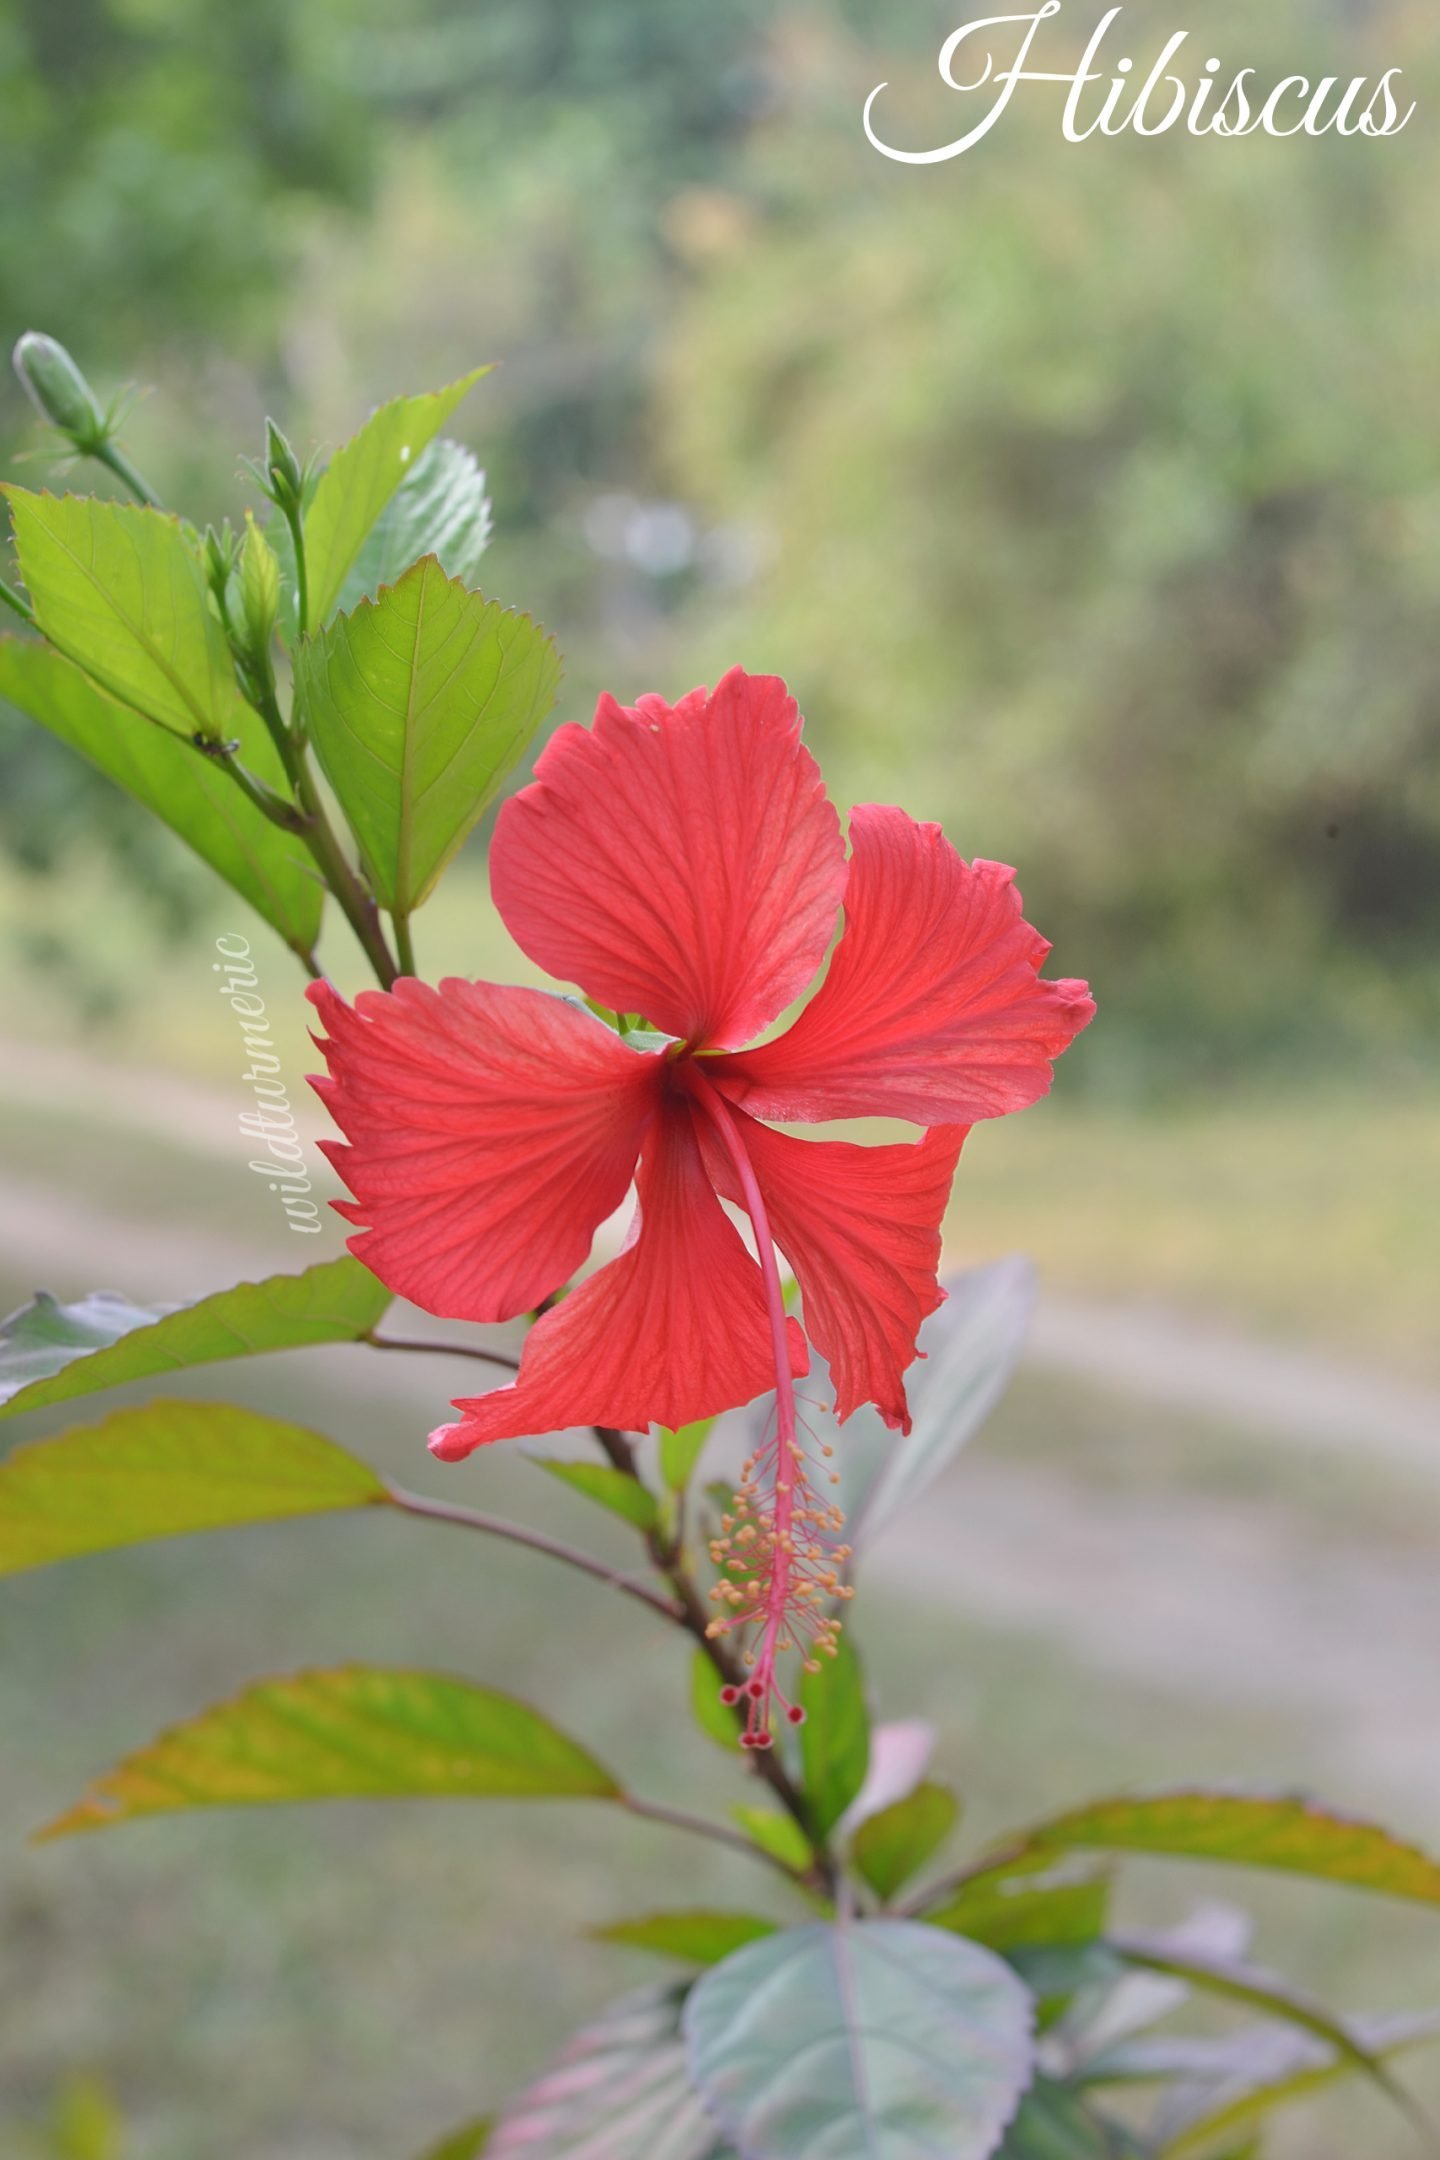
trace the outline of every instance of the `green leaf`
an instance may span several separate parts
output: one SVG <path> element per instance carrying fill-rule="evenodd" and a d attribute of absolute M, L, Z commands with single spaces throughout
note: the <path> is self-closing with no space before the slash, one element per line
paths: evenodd
<path fill-rule="evenodd" d="M 658 1521 L 658 1507 L 654 1497 L 643 1484 L 613 1466 L 530 1455 L 528 1461 L 644 1532 L 653 1529 Z"/>
<path fill-rule="evenodd" d="M 487 2151 L 489 2139 L 493 2125 L 491 2117 L 474 2119 L 428 2148 L 420 2160 L 479 2160 L 479 2156 Z"/>
<path fill-rule="evenodd" d="M 635 1920 L 612 1923 L 591 1931 L 597 1940 L 643 1949 L 701 1966 L 714 1965 L 745 1944 L 776 1932 L 774 1921 L 749 1914 L 720 1911 L 679 1911 L 653 1914 Z"/>
<path fill-rule="evenodd" d="M 825 2156 L 864 2153 L 868 2160 L 907 2160 L 923 2150 L 954 2160 L 986 2160 L 999 2144 L 1032 2072 L 1031 2001 L 1013 1972 L 987 1950 L 912 1922 L 881 1921 L 796 1928 L 749 1945 L 703 1975 L 691 1992 L 683 2015 L 691 2079 L 747 2160 L 825 2160 Z"/>
<path fill-rule="evenodd" d="M 440 1674 L 352 1666 L 266 1680 L 174 1729 L 94 1782 L 83 1799 L 39 1834 L 49 1838 L 106 1827 L 128 1819 L 189 1809 L 364 1797 L 619 1797 L 620 1787 L 594 1757 L 527 1705 L 498 1692 Z"/>
<path fill-rule="evenodd" d="M 485 477 L 472 453 L 453 440 L 438 438 L 416 459 L 372 529 L 344 583 L 337 605 L 347 612 L 397 579 L 424 555 L 436 556 L 447 576 L 472 586 L 491 531 L 490 506 L 485 490 Z"/>
<path fill-rule="evenodd" d="M 859 1553 L 932 1484 L 984 1422 L 1002 1394 L 1019 1359 L 1034 1300 L 1034 1272 L 1025 1260 L 1011 1259 L 947 1279 L 947 1301 L 921 1331 L 920 1346 L 927 1356 L 908 1376 L 913 1422 L 908 1436 L 890 1432 L 873 1412 L 861 1412 L 847 1424 L 834 1461 L 842 1480 L 834 1493 L 847 1519 L 845 1540 Z"/>
<path fill-rule="evenodd" d="M 294 1274 L 281 1274 L 222 1290 L 191 1306 L 143 1310 L 112 1293 L 99 1291 L 74 1304 L 62 1305 L 44 1291 L 0 1324 L 0 1419 L 117 1386 L 218 1361 L 324 1343 L 362 1339 L 375 1327 L 393 1295 L 348 1254 Z"/>
<path fill-rule="evenodd" d="M 804 1871 L 813 1861 L 813 1849 L 809 1840 L 792 1816 L 767 1807 L 737 1804 L 731 1811 L 734 1819 L 758 1847 L 791 1868 Z"/>
<path fill-rule="evenodd" d="M 703 1650 L 696 1648 L 691 1657 L 691 1705 L 695 1720 L 702 1732 L 733 1757 L 737 1750 L 745 1716 L 743 1708 L 727 1707 L 720 1699 L 721 1679 Z"/>
<path fill-rule="evenodd" d="M 309 952 L 317 938 L 325 894 L 298 839 L 267 820 L 225 772 L 184 741 L 107 696 L 60 654 L 35 641 L 0 636 L 0 695 L 76 750 L 160 818 L 298 951 Z M 237 705 L 226 722 L 248 768 L 272 788 L 285 784 L 278 757 L 257 715 Z"/>
<path fill-rule="evenodd" d="M 197 731 L 220 739 L 232 734 L 239 700 L 228 643 L 210 602 L 201 566 L 178 520 L 154 509 L 89 497 L 34 494 L 7 483 L 18 559 L 39 627 L 51 643 L 115 695 L 187 739 Z"/>
<path fill-rule="evenodd" d="M 237 578 L 240 606 L 252 653 L 258 656 L 268 648 L 278 620 L 281 596 L 281 565 L 265 534 L 247 509 L 245 537 L 241 547 Z"/>
<path fill-rule="evenodd" d="M 659 1454 L 662 1477 L 669 1490 L 679 1493 L 685 1490 L 716 1421 L 711 1417 L 694 1422 L 676 1430 L 661 1427 L 659 1438 Z"/>
<path fill-rule="evenodd" d="M 163 1401 L 116 1413 L 99 1424 L 19 1446 L 0 1465 L 0 1575 L 21 1572 L 69 1558 L 160 1538 L 386 1502 L 388 1490 L 370 1468 L 319 1434 L 236 1406 Z"/>
<path fill-rule="evenodd" d="M 395 399 L 376 410 L 355 437 L 339 449 L 318 481 L 304 523 L 311 628 L 321 626 L 331 613 L 366 540 L 392 497 L 459 404 L 488 369 L 482 366 L 442 391 Z"/>
<path fill-rule="evenodd" d="M 1270 1869 L 1428 1903 L 1440 1903 L 1440 1864 L 1415 1847 L 1368 1822 L 1346 1818 L 1299 1797 L 1274 1798 L 1183 1789 L 1149 1797 L 1119 1797 L 1092 1804 L 1031 1828 L 1023 1837 L 1023 1849 L 1031 1854 L 1065 1850 L 1129 1851 Z"/>
<path fill-rule="evenodd" d="M 500 2116 L 486 2160 L 637 2160 L 721 2160 L 716 2129 L 688 2082 L 679 2024 L 683 1990 L 667 1987 L 628 1995 L 574 2035 L 552 2065 Z"/>
<path fill-rule="evenodd" d="M 869 1758 L 869 1720 L 859 1659 L 846 1635 L 840 1635 L 836 1656 L 821 1658 L 818 1672 L 804 1671 L 801 1687 L 801 1702 L 806 1718 L 800 1729 L 801 1752 L 806 1795 L 816 1836 L 825 1838 L 861 1790 Z"/>
<path fill-rule="evenodd" d="M 1084 2068 L 1086 2083 L 1161 2084 L 1167 2089 L 1155 2130 L 1159 2160 L 1191 2160 L 1192 2155 L 1216 2153 L 1220 2140 L 1242 2136 L 1273 2113 L 1356 2073 L 1354 2065 L 1311 2035 L 1268 2023 L 1218 2037 L 1171 2036 L 1125 2041 Z M 1369 2053 L 1383 2062 L 1440 2039 L 1440 2013 L 1360 2019 L 1350 2021 L 1349 2030 Z"/>
<path fill-rule="evenodd" d="M 959 1804 L 954 1794 L 936 1783 L 925 1782 L 909 1794 L 861 1822 L 850 1844 L 853 1862 L 861 1875 L 881 1899 L 888 1900 L 925 1865 L 951 1834 L 959 1817 Z"/>
<path fill-rule="evenodd" d="M 386 908 L 406 916 L 421 904 L 528 744 L 554 701 L 561 666 L 553 642 L 531 620 L 448 579 L 432 555 L 300 647 L 296 674 L 306 721 L 319 759 L 357 839 L 375 895 Z"/>
<path fill-rule="evenodd" d="M 1054 2080 L 1039 2077 L 1027 2092 L 999 2153 L 998 2160 L 1133 2160 L 1144 2160 L 1144 2150 L 1125 2131 L 1096 2115 L 1076 2093 Z"/>
<path fill-rule="evenodd" d="M 1126 1961 L 1144 1971 L 1160 1973 L 1230 2001 L 1242 2003 L 1314 2036 L 1354 2069 L 1364 2072 L 1413 2120 L 1413 2104 L 1369 2046 L 1341 2020 L 1282 1981 L 1242 1962 L 1179 1952 L 1169 1942 L 1111 1936 L 1108 1946 Z"/>
<path fill-rule="evenodd" d="M 1104 1932 L 1110 1888 L 1104 1877 L 1075 1880 L 981 1877 L 968 1884 L 935 1911 L 924 1914 L 928 1923 L 966 1936 L 1001 1951 L 1058 1946 L 1078 1946 L 1093 1942 Z"/>

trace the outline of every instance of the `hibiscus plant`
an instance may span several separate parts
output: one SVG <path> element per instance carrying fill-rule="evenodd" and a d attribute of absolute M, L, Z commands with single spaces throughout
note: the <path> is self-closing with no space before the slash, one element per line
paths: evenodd
<path fill-rule="evenodd" d="M 1433 2016 L 1340 2017 L 1249 1961 L 1243 1917 L 1212 1907 L 1170 1934 L 1138 1936 L 1111 1923 L 1111 1867 L 1125 1853 L 1232 1863 L 1440 1906 L 1440 1865 L 1383 1830 L 1296 1798 L 1181 1789 L 1101 1798 L 947 1859 L 959 1802 L 930 1776 L 924 1729 L 873 1720 L 853 1628 L 865 1549 L 944 1467 L 999 1394 L 1023 1333 L 1028 1277 L 1013 1261 L 939 1282 L 941 1220 L 968 1128 L 1032 1104 L 1094 1009 L 1084 984 L 1041 975 L 1049 946 L 1025 921 L 1012 875 L 893 807 L 859 806 L 842 831 L 784 683 L 738 670 L 672 704 L 650 694 L 560 727 L 495 821 L 489 871 L 499 914 L 556 991 L 424 978 L 412 920 L 549 715 L 560 677 L 551 638 L 474 587 L 490 514 L 476 460 L 442 431 L 477 377 L 385 405 L 325 464 L 302 465 L 273 424 L 254 474 L 269 513 L 203 532 L 160 506 L 68 355 L 33 333 L 16 348 L 19 374 L 68 453 L 100 461 L 134 501 L 6 488 L 17 565 L 0 594 L 20 625 L 0 642 L 0 693 L 113 777 L 175 831 L 276 931 L 310 975 L 349 1253 L 156 1312 L 99 1291 L 67 1306 L 40 1295 L 0 1330 L 3 1416 L 218 1360 L 336 1341 L 469 1357 L 498 1376 L 430 1435 L 446 1464 L 497 1441 L 580 1430 L 592 1452 L 549 1465 L 636 1538 L 631 1571 L 475 1507 L 460 1469 L 453 1499 L 399 1489 L 328 1437 L 244 1408 L 166 1398 L 14 1448 L 0 1467 L 0 1573 L 168 1535 L 375 1506 L 521 1543 L 690 1637 L 694 1711 L 753 1795 L 695 1816 L 643 1796 L 543 1714 L 479 1679 L 357 1665 L 264 1679 L 122 1760 L 40 1834 L 54 1838 L 171 1810 L 377 1795 L 588 1799 L 739 1850 L 755 1863 L 753 1910 L 660 1909 L 607 1932 L 674 1962 L 683 1977 L 619 1998 L 520 2096 L 476 2095 L 477 2116 L 432 2151 L 561 2160 L 1085 2160 L 1253 2155 L 1275 2107 L 1358 2073 L 1415 2118 L 1392 2059 L 1437 2032 Z M 377 984 L 346 1000 L 317 958 L 326 904 L 343 915 Z M 919 1140 L 870 1146 L 780 1128 L 882 1116 L 920 1127 Z M 1199 1995 L 1229 2006 L 1233 2026 L 1195 2037 L 1147 2028 Z M 394 1298 L 470 1330 L 449 1342 L 382 1326 Z M 617 1240 L 607 1227 L 635 1185 L 633 1220 Z"/>

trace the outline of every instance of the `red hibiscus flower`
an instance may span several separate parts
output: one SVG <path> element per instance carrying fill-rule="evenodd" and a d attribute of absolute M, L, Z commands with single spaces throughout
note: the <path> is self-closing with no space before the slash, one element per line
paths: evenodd
<path fill-rule="evenodd" d="M 636 1182 L 639 1202 L 625 1248 L 530 1328 L 515 1383 L 455 1404 L 462 1419 L 431 1436 L 434 1453 L 455 1461 L 486 1442 L 584 1425 L 673 1428 L 776 1391 L 775 1436 L 750 1468 L 723 1626 L 757 1626 L 750 1744 L 767 1744 L 776 1654 L 794 1639 L 825 1647 L 835 1554 L 797 1427 L 794 1379 L 808 1371 L 807 1336 L 829 1364 L 839 1418 L 870 1401 L 892 1427 L 909 1428 L 904 1382 L 922 1320 L 939 1305 L 940 1222 L 969 1125 L 1025 1107 L 1047 1092 L 1054 1060 L 1094 1013 L 1085 984 L 1039 977 L 1049 946 L 1024 920 L 1010 868 L 960 858 L 937 827 L 874 804 L 852 811 L 849 854 L 784 683 L 737 670 L 672 707 L 653 695 L 626 709 L 603 697 L 592 729 L 562 726 L 498 821 L 491 853 L 492 895 L 517 944 L 548 973 L 669 1039 L 639 1047 L 574 1002 L 533 989 L 407 979 L 346 1004 L 328 983 L 312 985 L 330 1077 L 315 1082 L 349 1144 L 322 1143 L 355 1197 L 338 1208 L 359 1230 L 348 1246 L 390 1289 L 446 1318 L 498 1323 L 534 1309 L 583 1265 L 596 1230 Z M 811 1122 L 877 1115 L 926 1127 L 917 1143 L 870 1146 L 792 1138 L 764 1120 Z M 843 906 L 844 929 L 819 987 L 786 1032 L 749 1048 L 821 969 Z M 776 1245 L 799 1282 L 804 1329 L 784 1311 Z M 759 1256 L 753 1257 L 721 1201 L 745 1211 Z"/>

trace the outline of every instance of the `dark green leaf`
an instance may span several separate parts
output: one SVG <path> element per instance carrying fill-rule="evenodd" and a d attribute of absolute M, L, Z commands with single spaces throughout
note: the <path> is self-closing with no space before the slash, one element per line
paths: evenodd
<path fill-rule="evenodd" d="M 536 1711 L 511 1697 L 443 1675 L 381 1668 L 346 1667 L 263 1681 L 169 1732 L 95 1781 L 83 1799 L 40 1833 L 47 1838 L 106 1827 L 136 1817 L 200 1808 L 362 1797 L 618 1797 L 620 1789 L 599 1762 Z"/>
<path fill-rule="evenodd" d="M 7 484 L 17 555 L 38 625 L 53 646 L 79 664 L 89 678 L 187 740 L 197 731 L 222 739 L 233 733 L 238 697 L 229 645 L 208 596 L 201 566 L 178 520 L 154 509 L 91 497 L 35 494 Z"/>
<path fill-rule="evenodd" d="M 734 1819 L 757 1846 L 792 1869 L 803 1870 L 809 1867 L 814 1856 L 810 1842 L 793 1817 L 770 1808 L 738 1804 L 732 1811 Z"/>
<path fill-rule="evenodd" d="M 852 1838 L 851 1855 L 860 1874 L 882 1899 L 888 1900 L 929 1861 L 949 1837 L 959 1817 L 959 1803 L 951 1791 L 929 1781 L 861 1823 Z"/>
<path fill-rule="evenodd" d="M 862 1789 L 869 1758 L 869 1721 L 859 1660 L 847 1636 L 841 1635 L 836 1656 L 820 1658 L 818 1671 L 804 1673 L 800 1692 L 806 1719 L 800 1730 L 805 1790 L 816 1835 L 825 1838 Z"/>
<path fill-rule="evenodd" d="M 661 1472 L 665 1483 L 674 1493 L 684 1491 L 697 1464 L 716 1421 L 712 1416 L 677 1429 L 661 1428 L 659 1442 Z"/>
<path fill-rule="evenodd" d="M 724 1911 L 662 1912 L 634 1920 L 612 1923 L 592 1931 L 596 1939 L 642 1949 L 700 1966 L 714 1965 L 745 1944 L 776 1932 L 776 1923 L 758 1916 Z"/>
<path fill-rule="evenodd" d="M 654 1497 L 642 1483 L 613 1466 L 535 1456 L 530 1459 L 539 1468 L 643 1531 L 653 1529 L 658 1521 L 658 1507 Z"/>
<path fill-rule="evenodd" d="M 388 909 L 407 915 L 422 903 L 555 702 L 560 663 L 552 641 L 530 620 L 448 579 L 432 556 L 304 644 L 297 659 L 297 683 L 316 752 L 356 837 L 376 896 Z"/>
<path fill-rule="evenodd" d="M 115 702 L 59 654 L 34 641 L 0 636 L 0 694 L 86 758 L 162 820 L 298 951 L 309 952 L 318 934 L 325 894 L 299 841 L 266 818 L 219 767 L 169 731 Z M 247 766 L 270 787 L 284 785 L 278 757 L 257 716 L 238 705 L 227 721 Z"/>
<path fill-rule="evenodd" d="M 479 2156 L 487 2151 L 492 2125 L 491 2118 L 479 2118 L 463 2126 L 426 2150 L 420 2160 L 479 2160 Z"/>
<path fill-rule="evenodd" d="M 1062 1881 L 1021 1876 L 1010 1880 L 982 1877 L 963 1887 L 940 1908 L 924 1916 L 930 1924 L 945 1928 L 1002 1951 L 1049 1946 L 1075 1946 L 1092 1942 L 1104 1931 L 1110 1886 L 1104 1878 Z"/>
<path fill-rule="evenodd" d="M 691 1659 L 691 1706 L 697 1724 L 703 1733 L 732 1755 L 736 1753 L 744 1720 L 744 1711 L 728 1707 L 720 1700 L 721 1679 L 703 1650 L 695 1649 Z"/>
<path fill-rule="evenodd" d="M 493 2134 L 487 2160 L 719 2160 L 717 2131 L 687 2079 L 679 2022 L 683 1991 L 665 1987 L 627 1996 L 574 2036 L 550 2068 L 503 2113 Z"/>
<path fill-rule="evenodd" d="M 280 1274 L 217 1292 L 192 1306 L 144 1311 L 110 1292 L 96 1292 L 80 1302 L 64 1306 L 44 1292 L 0 1324 L 0 1417 L 37 1409 L 137 1380 L 231 1358 L 364 1337 L 377 1323 L 393 1296 L 361 1263 L 346 1255 L 294 1274 Z"/>
<path fill-rule="evenodd" d="M 442 391 L 394 399 L 374 412 L 354 438 L 340 448 L 320 478 L 304 520 L 311 627 L 323 626 L 336 604 L 350 572 L 382 512 L 456 408 L 488 369 L 481 367 Z"/>
<path fill-rule="evenodd" d="M 116 1413 L 101 1423 L 16 1448 L 0 1466 L 0 1575 L 19 1572 L 77 1556 L 158 1538 L 384 1503 L 387 1488 L 369 1467 L 317 1433 L 232 1405 L 162 1401 Z"/>
<path fill-rule="evenodd" d="M 1272 1869 L 1426 1903 L 1440 1903 L 1440 1863 L 1373 1824 L 1344 1817 L 1303 1799 L 1185 1790 L 1148 1797 L 1122 1797 L 1095 1803 L 1034 1827 L 1024 1837 L 1031 1854 L 1064 1850 L 1130 1851 Z"/>
<path fill-rule="evenodd" d="M 1133 2160 L 1144 2160 L 1143 2148 L 1117 2125 L 1110 2124 L 1091 2110 L 1079 2095 L 1051 2079 L 1040 2078 L 1031 2086 L 999 2152 L 998 2160 Z"/>
<path fill-rule="evenodd" d="M 472 586 L 490 533 L 490 507 L 485 490 L 485 477 L 472 453 L 453 440 L 438 438 L 417 458 L 378 519 L 346 579 L 337 605 L 348 613 L 364 597 L 374 597 L 382 585 L 394 584 L 421 556 L 435 555 L 447 576 Z"/>
<path fill-rule="evenodd" d="M 744 1948 L 700 1977 L 688 1999 L 683 2019 L 691 2078 L 734 2143 L 752 2160 L 825 2160 L 825 2156 L 864 2154 L 868 2160 L 905 2160 L 923 2150 L 954 2160 L 985 2160 L 994 2152 L 1032 2074 L 1031 2011 L 1027 1992 L 1005 1964 L 975 1945 L 913 1923 L 886 1920 L 837 1926 L 818 1924 L 786 1931 Z"/>

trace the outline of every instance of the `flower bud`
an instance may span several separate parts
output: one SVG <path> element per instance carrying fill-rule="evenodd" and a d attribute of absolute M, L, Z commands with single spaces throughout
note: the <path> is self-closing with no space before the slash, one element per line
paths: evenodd
<path fill-rule="evenodd" d="M 109 438 L 108 423 L 89 385 L 64 346 L 41 332 L 25 332 L 14 347 L 13 366 L 24 389 L 41 416 L 70 438 L 76 449 L 88 454 Z"/>
<path fill-rule="evenodd" d="M 282 510 L 300 505 L 303 497 L 304 475 L 292 446 L 274 421 L 267 418 L 265 464 L 270 496 Z"/>

